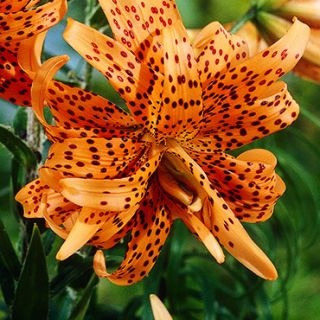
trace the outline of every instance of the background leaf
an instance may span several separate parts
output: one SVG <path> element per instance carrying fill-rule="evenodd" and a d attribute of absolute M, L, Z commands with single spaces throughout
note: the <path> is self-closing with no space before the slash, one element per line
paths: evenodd
<path fill-rule="evenodd" d="M 2 143 L 13 155 L 16 159 L 20 162 L 28 169 L 32 168 L 37 162 L 36 156 L 35 155 L 31 149 L 27 146 L 27 144 L 14 134 L 8 127 L 1 125 L 0 126 L 0 143 Z"/>
<path fill-rule="evenodd" d="M 38 320 L 47 319 L 49 303 L 49 280 L 47 272 L 46 259 L 42 245 L 40 233 L 38 227 L 34 225 L 32 236 L 21 274 L 17 287 L 15 298 L 12 310 L 12 320 L 32 320 L 36 319 Z"/>

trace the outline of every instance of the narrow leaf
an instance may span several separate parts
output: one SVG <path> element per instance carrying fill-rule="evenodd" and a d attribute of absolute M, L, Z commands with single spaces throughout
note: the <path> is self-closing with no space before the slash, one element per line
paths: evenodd
<path fill-rule="evenodd" d="M 17 287 L 16 294 L 12 310 L 12 320 L 18 320 L 22 319 L 27 320 L 32 320 L 36 319 L 38 320 L 47 319 L 49 295 L 49 280 L 47 270 L 46 259 L 43 248 L 40 233 L 38 228 L 35 224 L 34 226 L 30 243 L 24 263 L 20 278 Z"/>
<path fill-rule="evenodd" d="M 11 274 L 13 278 L 17 280 L 19 276 L 21 268 L 20 262 L 8 235 L 2 222 L 0 218 L 0 256 L 3 263 L 5 267 Z"/>
<path fill-rule="evenodd" d="M 0 261 L 0 285 L 5 303 L 9 306 L 11 305 L 14 298 L 14 280 L 11 274 L 8 270 L 4 265 L 1 259 Z"/>

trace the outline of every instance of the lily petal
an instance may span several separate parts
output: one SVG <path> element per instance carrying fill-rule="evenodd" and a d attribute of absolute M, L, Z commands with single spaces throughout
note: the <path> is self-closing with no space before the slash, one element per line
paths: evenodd
<path fill-rule="evenodd" d="M 63 93 L 66 86 L 58 82 L 53 82 L 52 79 L 55 73 L 69 60 L 68 56 L 59 56 L 50 59 L 43 63 L 36 74 L 33 83 L 31 91 L 33 109 L 38 119 L 45 129 L 45 130 L 50 141 L 61 141 L 67 138 L 92 137 L 99 137 L 97 136 L 108 138 L 115 136 L 115 135 L 124 137 L 137 134 L 130 127 L 122 129 L 116 125 L 106 129 L 105 126 L 99 128 L 92 125 L 88 126 L 87 125 L 78 127 L 70 125 L 70 122 L 79 121 L 72 117 L 76 112 L 68 108 L 64 113 L 70 115 L 69 122 L 63 122 L 63 126 L 54 126 L 47 123 L 43 111 L 47 100 L 51 97 L 56 95 L 57 96 L 56 100 L 51 99 L 49 103 L 51 110 L 56 110 L 53 112 L 56 116 L 60 108 L 55 107 L 58 101 L 68 100 L 71 105 L 75 104 L 68 95 Z M 105 99 L 93 98 L 93 94 L 75 88 L 81 97 L 82 92 L 86 97 L 77 98 L 81 101 L 92 100 L 92 109 L 100 108 L 94 105 L 100 101 L 105 103 Z M 63 121 L 63 116 L 57 116 L 57 120 Z M 120 117 L 121 112 L 114 111 Z M 73 101 L 78 97 L 72 96 Z M 80 109 L 85 109 L 79 105 Z M 81 120 L 85 119 L 84 117 L 79 119 Z M 115 122 L 117 122 L 117 118 L 115 118 Z M 90 122 L 90 116 L 88 120 Z"/>
<path fill-rule="evenodd" d="M 202 124 L 202 129 L 198 137 L 194 139 L 193 143 L 194 147 L 200 149 L 206 145 L 210 146 L 209 149 L 218 151 L 221 150 L 235 149 L 251 142 L 269 135 L 285 128 L 298 118 L 299 110 L 299 106 L 293 99 L 287 89 L 286 83 L 282 82 L 276 82 L 265 88 L 265 92 L 252 100 L 237 100 L 233 102 L 226 100 L 222 103 L 219 97 L 212 101 L 210 107 L 205 110 L 205 119 Z M 259 83 L 263 84 L 265 80 L 263 80 Z"/>
<path fill-rule="evenodd" d="M 101 6 L 110 24 L 116 40 L 120 42 L 130 50 L 136 53 L 137 57 L 142 61 L 144 61 L 145 49 L 148 45 L 148 41 L 152 42 L 152 37 L 159 35 L 164 27 L 171 25 L 175 21 L 181 19 L 174 0 L 169 0 L 165 2 L 161 0 L 147 1 L 132 0 L 129 4 L 127 0 L 109 1 L 99 0 Z"/>
<path fill-rule="evenodd" d="M 162 76 L 151 69 L 146 65 L 141 63 L 132 52 L 128 51 L 123 45 L 111 38 L 103 35 L 97 31 L 85 25 L 75 21 L 69 18 L 67 27 L 64 33 L 64 37 L 67 42 L 94 67 L 102 73 L 106 77 L 127 103 L 128 107 L 136 121 L 152 131 L 155 124 L 155 113 L 162 90 Z"/>
<path fill-rule="evenodd" d="M 22 0 L 18 1 L 6 0 L 2 0 L 0 4 L 0 12 L 2 13 L 15 12 L 19 11 L 25 7 L 30 1 L 31 0 Z M 39 2 L 38 0 L 37 2 Z"/>
<path fill-rule="evenodd" d="M 147 161 L 133 174 L 124 178 L 99 180 L 95 179 L 69 178 L 60 180 L 60 184 L 62 189 L 61 193 L 69 200 L 76 204 L 83 206 L 111 211 L 121 211 L 126 210 L 140 202 L 144 197 L 148 184 L 149 179 L 158 166 L 163 152 L 158 152 Z"/>
<path fill-rule="evenodd" d="M 82 127 L 103 128 L 109 131 L 113 129 L 117 134 L 120 130 L 128 131 L 132 130 L 136 127 L 136 123 L 132 117 L 125 111 L 106 99 L 85 90 L 67 85 L 57 81 L 51 81 L 46 92 L 46 99 L 57 125 L 68 127 L 80 128 Z"/>
<path fill-rule="evenodd" d="M 202 223 L 200 219 L 197 218 L 195 214 L 191 213 L 186 213 L 184 209 L 180 208 L 171 201 L 170 202 L 170 206 L 171 210 L 174 214 L 176 216 L 182 220 L 192 233 L 196 234 L 211 254 L 216 260 L 220 264 L 224 262 L 225 258 L 222 250 L 218 242 L 211 232 L 206 226 L 206 225 Z"/>
<path fill-rule="evenodd" d="M 1 13 L 0 12 L 0 16 L 5 23 L 2 23 L 0 29 L 0 42 L 4 42 L 9 41 L 13 39 L 16 41 L 21 40 L 32 37 L 36 34 L 45 30 L 55 25 L 62 19 L 66 12 L 67 8 L 67 0 L 55 0 L 37 8 L 30 10 L 25 9 L 17 12 Z"/>
<path fill-rule="evenodd" d="M 9 50 L 0 44 L 0 48 L 3 68 L 0 71 L 0 98 L 1 98 L 17 105 L 24 106 L 31 106 L 30 87 L 31 89 L 31 80 L 23 71 L 19 66 L 17 62 L 16 54 Z"/>
<path fill-rule="evenodd" d="M 205 132 L 207 124 L 210 125 L 213 114 L 228 108 L 242 109 L 245 114 L 250 112 L 251 106 L 255 104 L 257 100 L 261 100 L 266 97 L 266 92 L 274 95 L 277 88 L 281 90 L 282 85 L 273 85 L 278 79 L 293 68 L 301 57 L 308 41 L 309 27 L 296 20 L 286 35 L 273 45 L 260 53 L 231 69 L 225 74 L 221 74 L 217 73 L 215 76 L 216 80 L 211 83 L 205 90 L 204 95 L 204 120 L 203 129 Z M 291 99 L 284 95 L 283 99 L 288 105 L 292 104 Z M 226 118 L 233 114 L 227 112 Z M 242 128 L 241 122 L 238 127 Z M 296 112 L 293 118 L 296 119 Z M 274 102 L 277 106 L 279 102 Z M 234 121 L 230 121 L 230 124 Z"/>
<path fill-rule="evenodd" d="M 187 151 L 205 172 L 207 176 L 224 200 L 235 214 L 237 218 L 246 222 L 251 222 L 255 223 L 267 220 L 272 215 L 275 204 L 278 199 L 285 191 L 285 186 L 282 180 L 274 171 L 277 162 L 275 157 L 271 152 L 261 149 L 255 149 L 247 151 L 241 154 L 236 158 L 221 152 L 203 152 L 193 151 L 191 146 Z"/>
<path fill-rule="evenodd" d="M 173 25 L 164 29 L 163 30 L 164 78 L 162 102 L 158 114 L 157 129 L 156 134 L 162 134 L 168 137 L 173 137 L 180 136 L 183 138 L 193 136 L 197 133 L 198 125 L 202 115 L 201 86 L 194 54 L 185 29 L 182 22 L 178 21 Z"/>
<path fill-rule="evenodd" d="M 17 57 L 20 66 L 28 75 L 31 79 L 34 79 L 35 74 L 41 66 L 41 57 L 44 41 L 47 33 L 48 32 L 44 31 L 30 38 L 21 41 L 18 52 Z"/>
<path fill-rule="evenodd" d="M 25 186 L 16 194 L 15 199 L 17 201 L 23 206 L 24 216 L 30 218 L 42 218 L 43 216 L 40 209 L 41 201 L 43 195 L 49 188 L 49 186 L 41 181 L 40 179 L 36 179 Z"/>
<path fill-rule="evenodd" d="M 171 218 L 165 207 L 161 193 L 157 186 L 153 185 L 146 195 L 137 214 L 135 216 L 136 220 L 132 229 L 130 242 L 128 244 L 128 249 L 125 258 L 118 269 L 112 273 L 108 273 L 105 265 L 104 256 L 101 251 L 97 251 L 94 260 L 94 270 L 99 277 L 107 278 L 112 282 L 118 285 L 125 285 L 132 284 L 140 280 L 149 273 L 156 261 L 162 247 L 169 233 L 171 225 Z"/>
<path fill-rule="evenodd" d="M 219 241 L 225 248 L 229 252 L 238 260 L 250 270 L 264 279 L 273 280 L 277 278 L 277 273 L 275 268 L 269 259 L 258 246 L 254 243 L 232 211 L 215 188 L 199 165 L 190 157 L 182 147 L 174 141 L 170 141 L 170 145 L 168 151 L 176 155 L 178 161 L 194 174 L 194 176 L 203 187 L 207 193 L 212 206 L 211 205 L 212 232 L 219 240 Z"/>
<path fill-rule="evenodd" d="M 65 241 L 59 250 L 56 256 L 57 260 L 64 260 L 73 254 L 90 240 L 98 230 L 104 223 L 107 217 L 108 212 L 104 212 L 100 210 L 96 210 L 91 208 L 82 208 L 79 216 L 72 228 Z"/>
<path fill-rule="evenodd" d="M 239 37 L 237 35 L 233 35 L 227 32 L 221 24 L 217 22 L 212 22 L 200 31 L 193 43 L 193 45 L 199 53 L 197 58 L 201 81 L 204 88 L 205 86 L 213 80 L 214 75 L 219 71 L 224 73 L 228 69 L 238 64 L 249 57 L 248 45 Z"/>
<path fill-rule="evenodd" d="M 115 240 L 115 236 L 122 232 L 125 228 L 125 233 L 129 232 L 128 228 L 128 224 L 132 219 L 136 213 L 139 208 L 139 204 L 138 204 L 126 210 L 119 212 L 114 212 L 109 214 L 104 224 L 101 228 L 95 235 L 92 241 L 95 245 L 101 248 L 109 248 L 111 242 L 114 246 L 116 242 Z M 129 225 L 129 229 L 131 229 L 131 225 Z"/>
<path fill-rule="evenodd" d="M 70 176 L 81 178 L 100 179 L 109 179 L 114 178 L 130 164 L 136 162 L 145 149 L 145 142 L 140 143 L 134 140 L 119 138 L 106 139 L 102 138 L 71 138 L 53 144 L 49 150 L 48 158 L 44 164 L 45 167 L 56 169 L 62 171 Z"/>

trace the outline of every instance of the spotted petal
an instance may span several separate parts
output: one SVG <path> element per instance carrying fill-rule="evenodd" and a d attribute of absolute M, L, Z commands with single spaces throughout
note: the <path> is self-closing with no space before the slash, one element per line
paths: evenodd
<path fill-rule="evenodd" d="M 182 22 L 178 21 L 172 26 L 163 29 L 163 36 L 164 74 L 164 78 L 162 102 L 158 114 L 157 129 L 156 134 L 162 134 L 168 137 L 176 137 L 189 138 L 197 133 L 198 125 L 202 115 L 202 111 L 201 86 L 194 54 L 185 29 Z"/>
<path fill-rule="evenodd" d="M 22 0 L 18 1 L 6 0 L 2 0 L 0 4 L 0 12 L 2 13 L 11 12 L 15 12 L 19 11 L 25 7 L 30 1 L 31 0 Z"/>
<path fill-rule="evenodd" d="M 68 127 L 81 127 L 104 128 L 109 131 L 113 129 L 116 135 L 120 130 L 129 131 L 135 129 L 136 123 L 132 117 L 126 112 L 111 102 L 104 98 L 82 89 L 70 86 L 57 81 L 52 81 L 49 85 L 46 94 L 47 103 L 55 120 L 57 125 Z"/>
<path fill-rule="evenodd" d="M 99 209 L 104 209 L 110 211 L 122 211 L 128 209 L 141 201 L 145 194 L 148 186 L 148 181 L 153 173 L 157 168 L 163 153 L 158 151 L 134 173 L 124 178 L 114 179 L 108 179 L 100 180 L 96 179 L 66 178 L 59 181 L 62 188 L 61 193 L 69 200 L 78 205 Z"/>
<path fill-rule="evenodd" d="M 77 219 L 72 228 L 65 241 L 59 250 L 56 256 L 57 260 L 63 260 L 67 258 L 74 253 L 89 241 L 94 235 L 97 231 L 104 223 L 107 218 L 108 212 L 103 211 L 90 208 L 82 208 L 82 209 Z"/>
<path fill-rule="evenodd" d="M 0 42 L 11 41 L 13 38 L 15 41 L 20 40 L 32 37 L 36 34 L 45 30 L 51 27 L 59 22 L 63 17 L 67 9 L 67 0 L 55 0 L 36 8 L 30 10 L 24 9 L 17 12 L 12 12 L 0 13 L 0 17 L 2 17 L 3 23 L 1 23 L 0 32 Z"/>
<path fill-rule="evenodd" d="M 125 46 L 111 38 L 103 35 L 95 30 L 71 19 L 69 19 L 64 35 L 65 40 L 94 67 L 102 73 L 109 80 L 113 87 L 117 90 L 127 103 L 128 107 L 136 121 L 152 131 L 155 123 L 156 110 L 162 89 L 161 81 L 162 77 L 160 74 L 156 73 L 146 65 L 140 62 L 132 52 L 128 51 Z"/>
<path fill-rule="evenodd" d="M 143 61 L 148 47 L 148 43 L 152 42 L 152 38 L 160 34 L 162 29 L 170 25 L 175 21 L 181 19 L 174 0 L 162 1 L 163 0 L 146 1 L 134 0 L 129 2 L 125 0 L 110 1 L 100 0 L 100 4 L 104 11 L 107 17 L 115 37 L 115 39 L 123 44 L 130 50 L 136 53 L 140 60 Z"/>
<path fill-rule="evenodd" d="M 140 280 L 149 273 L 156 261 L 162 247 L 169 233 L 171 225 L 171 218 L 166 208 L 160 191 L 157 186 L 152 186 L 142 203 L 139 211 L 135 216 L 135 223 L 132 229 L 131 235 L 131 239 L 128 245 L 128 249 L 124 260 L 119 268 L 111 274 L 107 272 L 102 251 L 97 252 L 94 259 L 94 267 L 95 271 L 99 277 L 103 277 L 108 279 L 112 282 L 119 285 L 126 285 L 134 283 Z"/>
<path fill-rule="evenodd" d="M 48 158 L 44 164 L 44 167 L 56 169 L 62 171 L 70 176 L 82 178 L 103 179 L 108 179 L 116 177 L 122 171 L 133 162 L 136 162 L 145 149 L 145 143 L 141 143 L 134 140 L 121 138 L 104 139 L 104 138 L 71 138 L 53 144 L 49 151 Z"/>
<path fill-rule="evenodd" d="M 31 104 L 30 92 L 31 86 L 31 79 L 23 71 L 19 66 L 17 62 L 16 54 L 1 45 L 0 47 L 1 55 L 1 64 L 2 68 L 0 70 L 0 98 L 21 106 L 30 106 Z"/>
<path fill-rule="evenodd" d="M 219 241 L 224 247 L 229 252 L 244 265 L 252 271 L 263 278 L 271 280 L 277 279 L 277 273 L 275 268 L 272 263 L 259 247 L 254 243 L 232 211 L 215 188 L 199 165 L 176 143 L 171 141 L 168 151 L 173 153 L 177 158 L 177 165 L 180 161 L 180 165 L 191 171 L 198 182 L 208 194 L 208 198 L 211 204 L 207 209 L 212 211 L 208 212 L 211 219 L 212 232 L 219 240 Z"/>
<path fill-rule="evenodd" d="M 189 147 L 188 152 L 204 171 L 211 182 L 235 214 L 238 219 L 248 222 L 260 222 L 268 219 L 272 215 L 275 203 L 285 190 L 285 186 L 282 180 L 274 171 L 277 161 L 273 154 L 267 150 L 259 149 L 250 150 L 243 153 L 236 158 L 221 152 L 203 152 L 193 151 Z"/>
<path fill-rule="evenodd" d="M 251 58 L 231 69 L 225 74 L 217 74 L 214 81 L 208 85 L 204 93 L 204 119 L 200 135 L 206 135 L 216 140 L 217 149 L 233 149 L 283 128 L 296 119 L 298 112 L 298 107 L 286 90 L 286 85 L 282 83 L 275 83 L 280 77 L 292 69 L 296 64 L 301 56 L 306 45 L 309 33 L 308 27 L 296 20 L 292 27 L 285 36 L 272 46 Z"/>
<path fill-rule="evenodd" d="M 30 218 L 42 218 L 43 216 L 40 209 L 41 202 L 43 194 L 49 189 L 49 186 L 43 182 L 39 179 L 36 179 L 25 186 L 16 194 L 15 199 L 23 206 L 24 212 L 24 216 Z"/>
<path fill-rule="evenodd" d="M 220 23 L 216 22 L 212 22 L 200 31 L 194 40 L 193 45 L 199 53 L 197 57 L 199 71 L 203 87 L 206 87 L 207 84 L 212 81 L 217 72 L 225 73 L 230 68 L 238 64 L 249 57 L 248 45 L 239 37 L 235 35 L 232 35 L 226 31 Z"/>

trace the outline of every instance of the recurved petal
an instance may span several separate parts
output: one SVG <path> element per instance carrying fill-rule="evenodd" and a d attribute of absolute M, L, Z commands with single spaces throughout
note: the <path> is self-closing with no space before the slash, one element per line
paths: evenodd
<path fill-rule="evenodd" d="M 103 228 L 99 229 L 95 236 L 92 238 L 91 243 L 97 247 L 97 248 L 104 249 L 108 249 L 113 247 L 121 241 L 132 229 L 134 221 L 132 218 L 129 222 L 116 233 L 105 241 L 100 242 L 100 238 L 103 238 L 103 236 L 106 236 L 106 232 Z"/>
<path fill-rule="evenodd" d="M 134 219 L 134 216 L 139 208 L 140 204 L 138 204 L 126 210 L 119 212 L 111 212 L 109 213 L 105 222 L 92 239 L 92 243 L 96 246 L 100 248 L 105 248 L 103 249 L 109 248 L 115 245 L 119 241 L 116 241 L 117 237 L 120 241 L 124 236 L 132 227 L 132 223 Z M 122 237 L 120 235 L 124 233 Z"/>
<path fill-rule="evenodd" d="M 213 233 L 224 247 L 230 253 L 244 265 L 253 272 L 261 277 L 269 280 L 273 280 L 277 278 L 277 273 L 275 268 L 270 260 L 264 253 L 252 240 L 232 211 L 230 207 L 226 203 L 210 181 L 200 166 L 188 155 L 184 149 L 174 142 L 170 142 L 168 152 L 172 152 L 177 158 L 177 164 L 182 165 L 186 168 L 192 171 L 195 178 L 198 182 L 208 194 L 208 199 L 211 205 L 206 208 L 210 211 L 209 216 L 211 216 L 212 228 Z"/>
<path fill-rule="evenodd" d="M 54 169 L 68 174 L 69 176 L 81 178 L 100 179 L 109 179 L 117 177 L 119 173 L 136 161 L 146 149 L 146 143 L 124 138 L 113 138 L 109 139 L 101 138 L 70 138 L 62 141 L 54 143 L 51 147 L 48 154 L 48 158 L 44 164 L 45 167 Z"/>
<path fill-rule="evenodd" d="M 237 35 L 233 35 L 227 32 L 221 24 L 217 22 L 212 22 L 199 32 L 193 43 L 193 45 L 196 49 L 198 53 L 197 57 L 198 67 L 202 84 L 205 89 L 208 83 L 212 81 L 217 72 L 225 73 L 227 69 L 238 64 L 249 57 L 248 45 L 239 37 Z"/>
<path fill-rule="evenodd" d="M 28 218 L 42 218 L 43 216 L 41 210 L 40 211 L 41 201 L 44 193 L 45 193 L 49 190 L 49 186 L 39 179 L 36 179 L 25 186 L 16 194 L 15 199 L 17 201 L 23 206 L 24 216 Z"/>
<path fill-rule="evenodd" d="M 106 101 L 103 99 L 93 98 L 93 94 L 80 90 L 77 91 L 80 97 L 74 95 L 70 96 L 63 93 L 66 86 L 58 82 L 52 81 L 54 74 L 69 60 L 68 56 L 57 56 L 45 61 L 41 66 L 35 75 L 31 91 L 33 109 L 37 117 L 45 130 L 49 140 L 54 141 L 62 141 L 67 138 L 77 138 L 81 137 L 94 138 L 99 137 L 110 138 L 115 136 L 120 137 L 136 136 L 140 132 L 136 131 L 137 127 L 118 127 L 117 125 L 106 128 L 106 126 L 94 127 L 90 119 L 90 115 L 88 120 L 91 125 L 77 126 L 72 124 L 75 120 L 78 124 L 80 120 L 86 122 L 85 117 L 81 115 L 79 121 L 74 117 L 77 112 L 70 109 L 70 107 L 61 114 L 61 121 L 66 113 L 70 115 L 69 121 L 59 122 L 60 126 L 55 126 L 48 124 L 43 111 L 48 99 L 56 95 L 56 100 L 51 98 L 49 105 L 55 116 L 60 119 L 57 113 L 59 109 L 56 105 L 68 99 L 70 105 L 76 106 L 75 100 L 83 102 L 92 101 L 87 104 L 90 111 L 91 106 L 93 111 L 100 108 L 94 104 L 100 102 Z M 79 109 L 85 113 L 85 108 L 79 103 Z M 117 123 L 117 119 L 115 116 L 115 123 Z M 120 112 L 115 112 L 120 116 Z"/>
<path fill-rule="evenodd" d="M 133 116 L 138 123 L 143 125 L 151 130 L 154 128 L 157 108 L 162 90 L 162 75 L 155 72 L 146 65 L 140 62 L 133 53 L 120 43 L 112 39 L 85 25 L 75 21 L 69 18 L 67 27 L 64 34 L 65 40 L 94 67 L 102 73 L 109 80 L 113 87 L 117 90 L 127 103 L 127 105 Z"/>
<path fill-rule="evenodd" d="M 56 256 L 57 260 L 64 260 L 73 254 L 89 241 L 95 234 L 104 223 L 108 216 L 108 212 L 84 207 L 81 211 L 79 215 L 65 241 L 59 250 Z"/>
<path fill-rule="evenodd" d="M 31 106 L 31 99 L 30 94 L 31 84 L 31 80 L 28 76 L 20 67 L 17 62 L 16 54 L 7 49 L 6 47 L 0 46 L 1 57 L 2 59 L 0 73 L 0 98 L 1 98 L 17 105 L 24 106 Z"/>
<path fill-rule="evenodd" d="M 44 42 L 47 32 L 45 31 L 40 33 L 39 33 L 34 36 L 21 41 L 19 47 L 17 55 L 17 59 L 21 68 L 26 72 L 31 79 L 34 79 L 36 73 L 39 69 L 41 65 L 41 56 Z"/>
<path fill-rule="evenodd" d="M 41 201 L 42 204 L 41 211 L 42 216 L 52 231 L 62 238 L 66 239 L 80 212 L 81 208 L 65 199 L 61 194 L 57 192 L 52 189 L 48 189 L 48 191 L 43 194 Z"/>
<path fill-rule="evenodd" d="M 131 237 L 125 258 L 118 269 L 112 273 L 108 273 L 105 265 L 104 256 L 102 251 L 97 252 L 94 259 L 94 268 L 97 275 L 108 279 L 112 282 L 118 285 L 127 285 L 132 284 L 140 280 L 149 273 L 156 261 L 162 247 L 169 233 L 172 221 L 170 215 L 165 206 L 161 192 L 156 185 L 153 185 L 142 202 L 139 210 L 135 216 L 135 222 L 131 233 Z"/>
<path fill-rule="evenodd" d="M 164 76 L 163 93 L 161 105 L 158 112 L 157 130 L 156 134 L 164 135 L 167 137 L 179 137 L 184 138 L 194 136 L 197 132 L 199 122 L 202 116 L 202 103 L 201 94 L 202 90 L 197 68 L 195 57 L 185 29 L 180 20 L 173 25 L 162 30 L 163 32 Z"/>
<path fill-rule="evenodd" d="M 46 100 L 57 125 L 68 127 L 75 127 L 79 128 L 83 127 L 98 128 L 103 128 L 107 131 L 113 129 L 115 136 L 121 130 L 130 132 L 135 130 L 136 126 L 136 123 L 132 117 L 125 111 L 106 99 L 80 88 L 75 87 L 56 81 L 51 81 L 46 92 Z"/>
<path fill-rule="evenodd" d="M 292 23 L 280 17 L 264 12 L 258 14 L 259 25 L 265 34 L 266 40 L 271 43 L 272 43 L 282 37 L 292 25 Z M 319 63 L 320 55 L 320 30 L 315 29 L 311 29 L 310 38 L 303 55 L 303 58 L 316 65 L 320 66 L 320 61 Z"/>
<path fill-rule="evenodd" d="M 27 5 L 30 0 L 22 0 L 18 1 L 6 0 L 2 0 L 0 4 L 0 11 L 1 13 L 10 12 L 16 12 L 22 9 Z"/>
<path fill-rule="evenodd" d="M 219 197 L 219 193 L 216 193 L 213 199 L 214 201 L 212 209 L 212 222 L 213 232 L 225 248 L 230 253 L 245 266 L 260 277 L 269 280 L 275 280 L 277 277 L 277 272 L 274 266 L 267 256 L 263 252 L 252 240 L 247 233 L 239 221 L 235 216 L 223 199 Z"/>
<path fill-rule="evenodd" d="M 163 0 L 146 1 L 134 0 L 129 2 L 125 0 L 109 1 L 99 0 L 100 4 L 106 15 L 116 39 L 123 44 L 130 50 L 134 52 L 141 61 L 145 59 L 146 52 L 148 51 L 148 41 L 152 42 L 152 37 L 158 36 L 163 28 L 170 25 L 177 20 L 181 19 L 174 0 L 162 1 Z"/>
<path fill-rule="evenodd" d="M 110 211 L 121 211 L 126 210 L 140 202 L 143 198 L 147 189 L 149 180 L 151 176 L 158 167 L 163 152 L 160 151 L 151 157 L 134 173 L 124 178 L 114 179 L 106 179 L 102 180 L 94 179 L 72 178 L 66 178 L 59 181 L 62 189 L 61 193 L 70 201 L 81 206 L 89 207 L 99 209 L 104 209 Z"/>
<path fill-rule="evenodd" d="M 236 158 L 221 152 L 202 152 L 192 151 L 192 146 L 187 150 L 192 157 L 202 168 L 211 182 L 239 220 L 256 223 L 267 220 L 272 215 L 275 204 L 278 199 L 285 191 L 285 186 L 281 178 L 275 172 L 275 168 L 277 161 L 275 157 L 271 152 L 261 149 L 255 149 L 247 151 L 241 154 Z"/>
<path fill-rule="evenodd" d="M 177 217 L 182 220 L 192 233 L 196 235 L 202 242 L 208 250 L 218 263 L 223 263 L 225 259 L 224 254 L 218 242 L 211 232 L 210 230 L 211 226 L 210 225 L 209 230 L 206 225 L 194 214 L 190 212 L 188 212 L 187 208 L 184 209 L 175 204 L 170 200 L 170 207 L 175 217 Z M 203 210 L 207 210 L 207 204 L 205 202 Z"/>
<path fill-rule="evenodd" d="M 207 99 L 206 107 L 204 118 L 199 136 L 193 140 L 194 147 L 199 150 L 208 148 L 212 150 L 222 150 L 235 149 L 285 128 L 297 119 L 299 112 L 299 106 L 293 99 L 287 89 L 287 84 L 281 81 L 271 84 L 265 88 L 264 92 L 251 99 L 232 98 L 221 101 L 221 97 L 217 94 L 215 99 L 213 96 L 209 106 Z M 257 83 L 263 86 L 266 80 L 263 79 Z"/>
<path fill-rule="evenodd" d="M 13 40 L 20 40 L 32 37 L 36 34 L 45 30 L 53 26 L 59 22 L 63 17 L 66 12 L 67 8 L 67 0 L 55 0 L 36 8 L 30 10 L 24 9 L 20 11 L 16 12 L 10 12 L 0 13 L 0 15 L 2 22 L 0 28 L 0 42 L 4 42 Z"/>
<path fill-rule="evenodd" d="M 271 90 L 268 88 L 282 76 L 294 68 L 301 57 L 307 44 L 309 35 L 309 28 L 304 24 L 296 20 L 284 37 L 262 52 L 230 69 L 226 74 L 219 74 L 215 75 L 215 79 L 204 91 L 204 116 L 208 122 L 211 116 L 210 111 L 217 106 L 223 109 L 225 105 L 233 107 L 240 105 L 240 109 L 243 104 L 249 106 L 253 104 L 258 100 L 265 97 L 265 92 Z"/>

